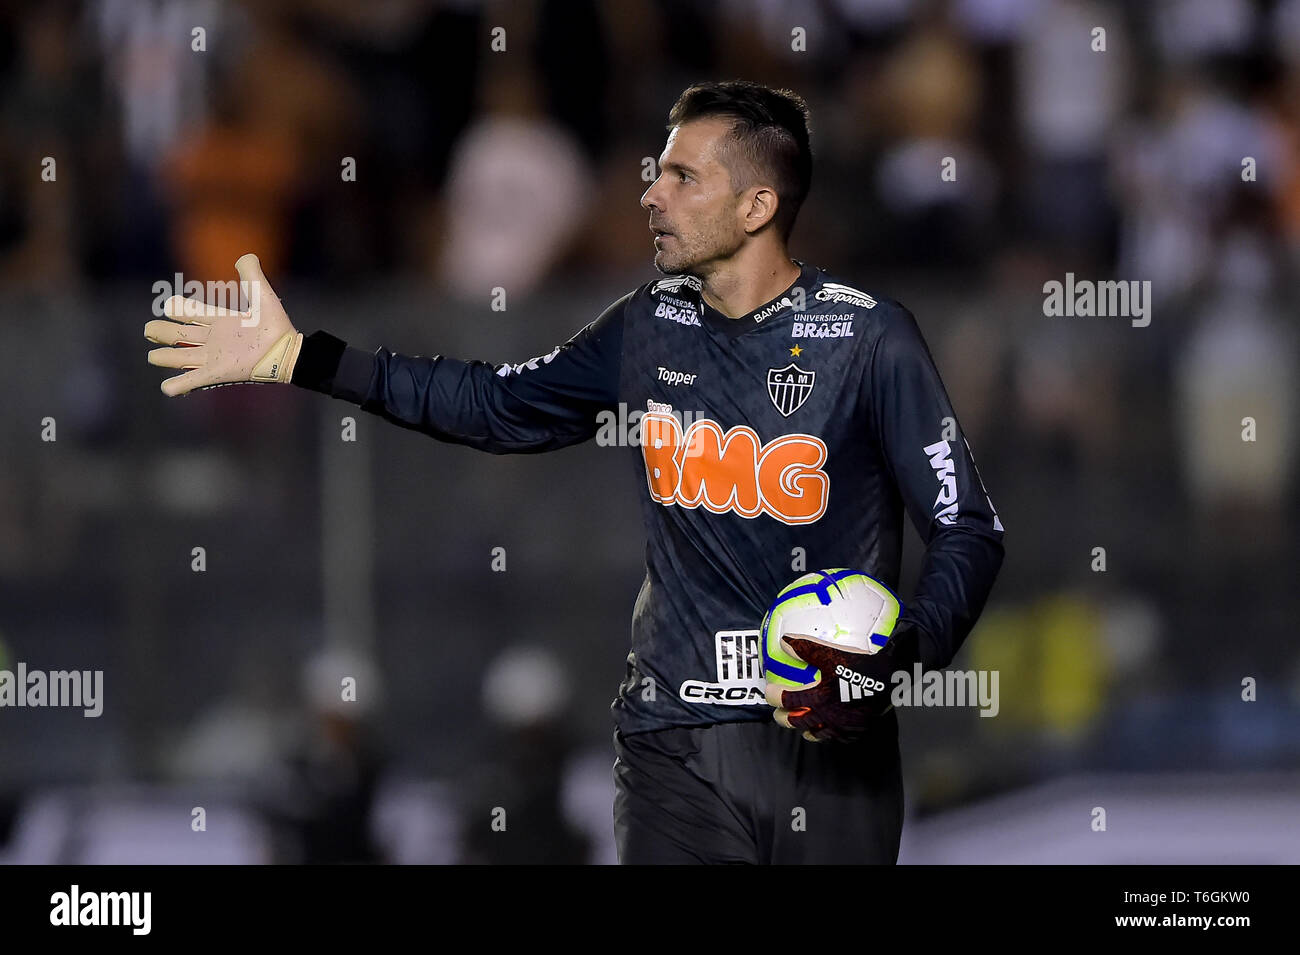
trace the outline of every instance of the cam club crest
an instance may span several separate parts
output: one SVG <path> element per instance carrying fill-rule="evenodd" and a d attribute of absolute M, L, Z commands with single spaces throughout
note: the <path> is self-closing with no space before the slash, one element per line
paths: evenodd
<path fill-rule="evenodd" d="M 775 407 L 783 416 L 788 417 L 803 404 L 812 391 L 815 380 L 815 372 L 805 371 L 792 362 L 783 368 L 768 369 L 767 383 L 769 395 Z"/>

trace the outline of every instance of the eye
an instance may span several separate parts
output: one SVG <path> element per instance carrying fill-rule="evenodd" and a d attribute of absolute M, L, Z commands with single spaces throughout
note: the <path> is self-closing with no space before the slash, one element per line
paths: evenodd
<path fill-rule="evenodd" d="M 685 182 L 690 181 L 690 177 L 687 173 L 683 171 L 679 171 L 679 182 Z"/>

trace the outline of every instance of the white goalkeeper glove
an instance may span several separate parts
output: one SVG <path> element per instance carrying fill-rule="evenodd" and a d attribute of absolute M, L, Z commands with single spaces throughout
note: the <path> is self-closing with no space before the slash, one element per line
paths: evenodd
<path fill-rule="evenodd" d="M 148 354 L 149 363 L 163 368 L 186 369 L 185 373 L 162 381 L 161 389 L 167 396 L 178 396 L 197 389 L 240 383 L 289 383 L 304 337 L 291 323 L 271 285 L 264 276 L 258 258 L 252 253 L 241 256 L 235 264 L 250 309 L 246 312 L 234 311 L 177 295 L 165 300 L 164 313 L 169 320 L 158 319 L 147 322 L 144 328 L 146 340 L 171 347 L 152 349 Z"/>

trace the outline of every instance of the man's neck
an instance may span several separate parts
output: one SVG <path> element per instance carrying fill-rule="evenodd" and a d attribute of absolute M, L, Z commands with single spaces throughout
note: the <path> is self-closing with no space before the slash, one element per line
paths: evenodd
<path fill-rule="evenodd" d="M 748 314 L 789 288 L 799 277 L 801 270 L 784 248 L 760 254 L 756 251 L 747 257 L 742 253 L 715 269 L 702 279 L 702 296 L 708 305 L 729 318 L 738 318 Z"/>

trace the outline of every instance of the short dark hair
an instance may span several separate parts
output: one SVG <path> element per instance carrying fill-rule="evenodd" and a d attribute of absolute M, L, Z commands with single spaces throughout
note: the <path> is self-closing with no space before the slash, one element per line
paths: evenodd
<path fill-rule="evenodd" d="M 732 119 L 727 160 L 732 186 L 737 193 L 757 182 L 766 181 L 775 187 L 779 199 L 778 210 L 773 220 L 784 240 L 788 239 L 801 205 L 811 186 L 810 109 L 798 94 L 786 89 L 777 90 L 749 81 L 698 82 L 684 91 L 670 111 L 668 129 L 695 119 L 723 117 Z"/>

